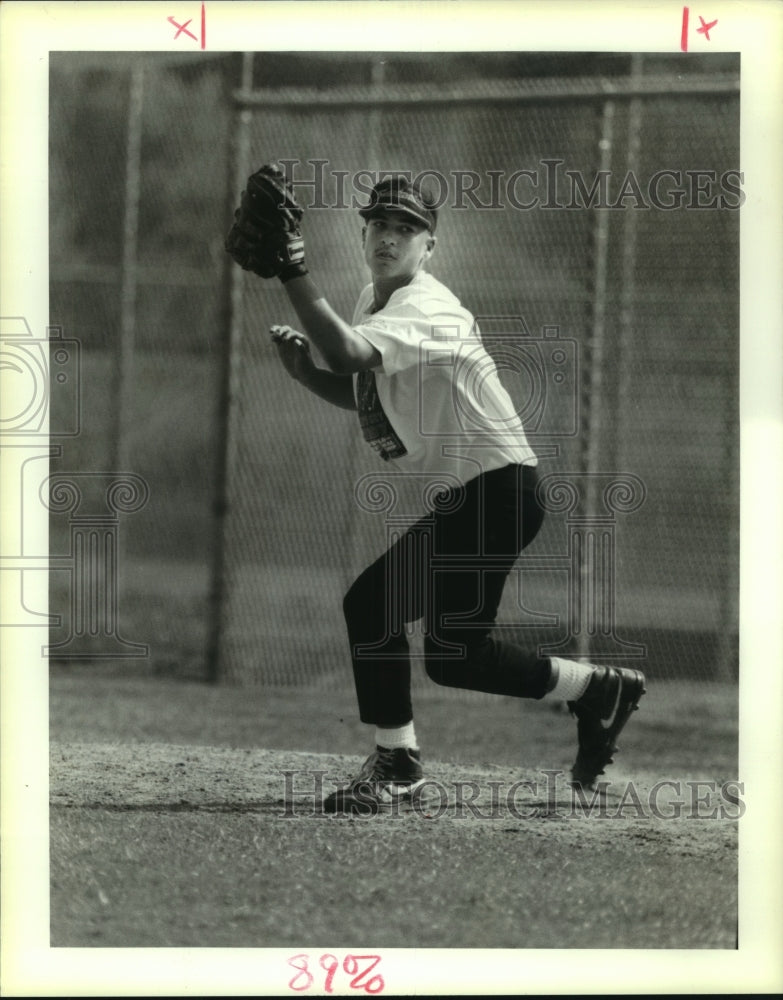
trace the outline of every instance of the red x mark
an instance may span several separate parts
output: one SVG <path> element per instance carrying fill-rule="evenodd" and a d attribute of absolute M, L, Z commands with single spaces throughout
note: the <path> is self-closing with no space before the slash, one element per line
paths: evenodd
<path fill-rule="evenodd" d="M 178 29 L 174 37 L 176 39 L 183 32 L 194 40 L 198 41 L 197 37 L 189 31 L 187 30 L 187 26 L 191 23 L 192 19 L 190 19 L 181 25 L 175 21 L 173 17 L 168 17 L 167 20 Z"/>
<path fill-rule="evenodd" d="M 717 19 L 706 24 L 704 20 L 700 15 L 699 19 L 701 23 L 701 27 L 697 29 L 697 33 L 701 33 L 705 35 L 706 40 L 710 41 L 709 31 L 717 25 L 718 21 Z"/>
<path fill-rule="evenodd" d="M 688 52 L 689 7 L 684 6 L 682 11 L 681 41 L 680 45 L 683 52 Z M 710 39 L 709 31 L 713 29 L 718 23 L 718 18 L 706 24 L 702 16 L 698 16 L 702 26 L 696 29 L 698 33 L 703 34 L 708 42 Z"/>

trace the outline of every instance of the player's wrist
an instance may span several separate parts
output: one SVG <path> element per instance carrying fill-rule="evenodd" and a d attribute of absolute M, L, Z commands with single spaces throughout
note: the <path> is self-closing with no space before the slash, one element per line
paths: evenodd
<path fill-rule="evenodd" d="M 281 242 L 278 252 L 279 268 L 277 275 L 281 282 L 285 284 L 293 279 L 305 276 L 309 273 L 305 260 L 305 253 L 304 240 L 300 232 L 296 231 L 292 234 L 287 234 Z"/>
<path fill-rule="evenodd" d="M 285 266 L 277 275 L 283 285 L 293 280 L 307 276 L 310 272 L 302 259 L 302 262 Z"/>
<path fill-rule="evenodd" d="M 315 368 L 312 364 L 306 367 L 303 365 L 296 366 L 292 372 L 294 379 L 305 387 L 309 389 L 315 380 L 314 376 Z"/>

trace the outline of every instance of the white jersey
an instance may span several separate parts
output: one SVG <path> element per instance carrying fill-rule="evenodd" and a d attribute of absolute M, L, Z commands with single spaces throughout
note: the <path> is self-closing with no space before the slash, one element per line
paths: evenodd
<path fill-rule="evenodd" d="M 379 455 L 397 469 L 434 474 L 444 473 L 463 484 L 481 473 L 510 464 L 538 464 L 510 396 L 502 386 L 495 365 L 482 344 L 474 317 L 442 283 L 426 272 L 419 272 L 409 284 L 396 290 L 383 308 L 374 313 L 374 291 L 371 283 L 360 294 L 351 325 L 381 353 L 381 363 L 370 372 L 359 372 L 353 379 L 363 436 Z"/>

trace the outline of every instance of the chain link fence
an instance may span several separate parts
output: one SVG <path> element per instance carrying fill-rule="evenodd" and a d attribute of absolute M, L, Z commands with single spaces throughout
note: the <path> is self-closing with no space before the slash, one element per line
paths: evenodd
<path fill-rule="evenodd" d="M 376 466 L 358 436 L 354 415 L 325 405 L 285 377 L 265 332 L 271 323 L 294 321 L 283 289 L 226 267 L 221 241 L 244 178 L 263 161 L 286 157 L 306 211 L 307 254 L 313 276 L 340 314 L 347 317 L 364 282 L 359 221 L 353 201 L 381 170 L 410 170 L 446 185 L 432 270 L 480 320 L 490 343 L 521 345 L 531 364 L 503 376 L 521 410 L 538 391 L 545 410 L 529 410 L 542 474 L 595 485 L 588 512 L 597 524 L 603 493 L 614 479 L 641 484 L 634 510 L 604 511 L 602 582 L 613 628 L 574 635 L 574 572 L 581 571 L 570 557 L 575 522 L 568 511 L 552 512 L 507 589 L 500 620 L 522 642 L 553 646 L 574 639 L 572 652 L 634 657 L 643 648 L 648 672 L 661 678 L 729 679 L 736 674 L 738 559 L 738 318 L 739 82 L 735 57 L 681 62 L 658 58 L 426 55 L 300 55 L 290 79 L 270 54 L 143 63 L 87 67 L 63 54 L 52 61 L 52 318 L 83 340 L 84 431 L 62 462 L 127 466 L 150 482 L 149 504 L 127 526 L 122 574 L 126 630 L 141 629 L 160 665 L 241 684 L 350 683 L 340 597 L 356 573 L 385 545 L 390 513 L 359 502 L 353 491 Z M 130 218 L 134 112 L 138 118 L 137 216 Z"/>
<path fill-rule="evenodd" d="M 153 668 L 204 677 L 209 610 L 208 595 L 215 540 L 215 487 L 219 465 L 219 406 L 224 333 L 227 323 L 226 262 L 222 245 L 227 215 L 231 146 L 231 91 L 239 84 L 240 55 L 185 57 L 169 54 L 52 52 L 50 68 L 50 321 L 81 342 L 80 401 L 82 410 L 80 435 L 64 443 L 52 464 L 54 472 L 134 472 L 148 483 L 149 498 L 143 509 L 120 523 L 119 596 L 120 629 L 127 639 L 147 643 Z M 52 643 L 59 643 L 73 631 L 73 604 L 68 573 L 53 571 L 49 606 L 62 620 L 52 631 Z M 58 513 L 51 518 L 51 551 L 68 552 L 68 517 Z M 52 399 L 52 430 L 61 418 L 56 391 Z"/>

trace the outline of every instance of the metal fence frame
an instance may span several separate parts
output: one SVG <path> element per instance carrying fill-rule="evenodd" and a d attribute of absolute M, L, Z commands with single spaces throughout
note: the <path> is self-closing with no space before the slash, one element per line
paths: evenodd
<path fill-rule="evenodd" d="M 372 115 L 383 109 L 439 104 L 450 107 L 501 103 L 510 106 L 548 102 L 586 102 L 600 105 L 602 126 L 600 169 L 608 169 L 615 112 L 620 103 L 629 106 L 626 170 L 635 167 L 646 99 L 663 96 L 688 98 L 697 95 L 739 95 L 739 79 L 733 74 L 690 74 L 673 81 L 671 77 L 644 75 L 643 56 L 633 56 L 630 75 L 624 77 L 492 80 L 442 87 L 423 95 L 421 84 L 383 84 L 383 67 L 379 61 L 369 87 L 253 89 L 253 54 L 245 54 L 241 86 L 233 93 L 235 172 L 229 181 L 232 192 L 240 189 L 248 171 L 247 159 L 255 109 L 366 108 L 372 133 Z M 214 682 L 223 676 L 222 652 L 225 606 L 225 561 L 228 488 L 235 458 L 233 405 L 238 389 L 237 349 L 241 333 L 242 275 L 235 269 L 227 275 L 226 296 L 231 308 L 223 355 L 221 453 L 219 467 L 207 666 L 207 677 Z M 605 349 L 606 275 L 609 237 L 607 212 L 596 212 L 594 224 L 593 305 L 590 337 L 591 365 L 590 398 L 597 399 L 604 390 L 605 371 L 601 361 Z M 626 212 L 623 236 L 626 250 L 622 268 L 620 322 L 621 338 L 627 338 L 631 320 L 632 285 L 636 250 L 635 212 Z M 598 471 L 598 451 L 601 435 L 600 406 L 583 406 L 583 472 Z M 736 620 L 738 605 L 738 558 L 727 572 L 721 602 L 721 620 Z M 716 678 L 726 680 L 734 677 L 734 636 L 727 631 L 721 642 Z M 731 443 L 726 450 L 726 473 L 732 488 L 737 487 L 738 453 Z M 600 505 L 597 476 L 590 486 L 586 509 L 595 515 Z M 590 565 L 582 564 L 583 585 L 587 588 Z M 582 653 L 589 656 L 590 640 L 588 636 Z M 738 537 L 731 540 L 738 549 Z M 616 377 L 622 383 L 622 370 Z"/>

